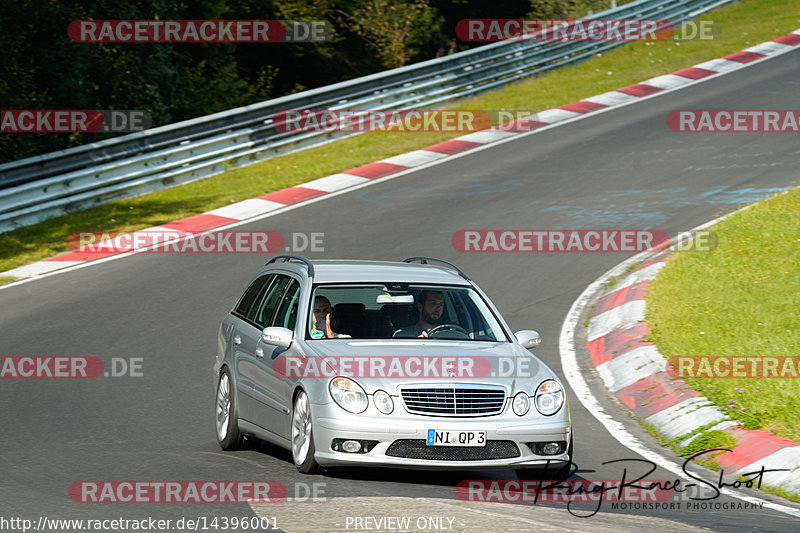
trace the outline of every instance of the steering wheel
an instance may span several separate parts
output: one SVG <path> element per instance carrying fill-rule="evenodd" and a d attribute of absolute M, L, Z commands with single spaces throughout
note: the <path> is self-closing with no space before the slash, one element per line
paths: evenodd
<path fill-rule="evenodd" d="M 454 331 L 459 334 L 461 334 L 455 338 L 462 338 L 461 335 L 463 335 L 463 338 L 469 339 L 469 333 L 465 329 L 458 325 L 454 324 L 442 324 L 428 330 L 428 337 L 437 337 L 436 333 L 447 331 Z"/>

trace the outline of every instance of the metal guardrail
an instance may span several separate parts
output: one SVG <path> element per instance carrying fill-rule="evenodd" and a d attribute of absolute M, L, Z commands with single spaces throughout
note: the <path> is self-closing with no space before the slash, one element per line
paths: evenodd
<path fill-rule="evenodd" d="M 510 40 L 490 44 L 447 56 L 351 80 L 202 117 L 0 165 L 0 232 L 116 199 L 124 198 L 217 174 L 229 169 L 352 135 L 344 132 L 283 132 L 276 130 L 271 117 L 278 111 L 309 109 L 419 109 L 434 108 L 451 101 L 498 88 L 516 80 L 585 59 L 596 53 L 622 45 L 623 41 L 597 42 L 591 41 L 548 42 L 529 40 Z M 674 24 L 734 0 L 639 0 L 586 18 L 643 18 L 669 20 Z"/>

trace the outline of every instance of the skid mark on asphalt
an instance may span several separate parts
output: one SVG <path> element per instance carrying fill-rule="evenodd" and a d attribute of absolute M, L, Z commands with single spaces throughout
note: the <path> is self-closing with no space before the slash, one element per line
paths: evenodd
<path fill-rule="evenodd" d="M 604 192 L 602 198 L 592 197 L 579 197 L 575 199 L 576 203 L 567 205 L 531 206 L 521 209 L 511 210 L 510 213 L 515 213 L 536 211 L 555 214 L 561 227 L 569 228 L 628 227 L 655 228 L 667 223 L 674 215 L 674 209 L 706 205 L 738 205 L 750 203 L 760 200 L 771 194 L 784 191 L 784 188 L 743 188 L 730 190 L 726 187 L 718 187 L 701 192 L 691 192 L 684 188 L 669 189 L 658 191 L 632 190 L 628 191 L 620 190 Z M 634 198 L 641 195 L 645 195 L 658 199 L 620 203 L 602 203 L 603 200 L 614 199 Z"/>
<path fill-rule="evenodd" d="M 258 517 L 276 517 L 278 527 L 287 533 L 320 532 L 369 531 L 373 533 L 388 531 L 449 531 L 465 533 L 484 533 L 488 531 L 526 532 L 542 531 L 581 532 L 589 530 L 599 533 L 654 531 L 661 533 L 707 531 L 681 522 L 644 516 L 601 512 L 589 518 L 577 518 L 569 514 L 566 509 L 506 503 L 484 502 L 470 502 L 433 498 L 387 497 L 357 497 L 353 498 L 330 498 L 325 501 L 307 502 L 286 501 L 274 504 L 250 504 L 254 512 Z M 372 519 L 379 520 L 387 517 L 401 519 L 408 518 L 406 529 L 398 528 L 394 520 L 390 529 L 385 521 L 377 525 Z M 356 528 L 355 518 L 371 518 L 368 529 L 363 522 Z"/>

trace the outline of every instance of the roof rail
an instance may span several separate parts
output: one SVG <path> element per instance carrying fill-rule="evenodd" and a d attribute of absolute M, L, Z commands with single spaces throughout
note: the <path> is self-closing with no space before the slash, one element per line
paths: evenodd
<path fill-rule="evenodd" d="M 288 262 L 291 260 L 295 260 L 299 261 L 303 263 L 307 266 L 308 272 L 309 277 L 314 277 L 314 268 L 312 262 L 308 259 L 304 257 L 295 255 L 287 255 L 279 255 L 273 258 L 265 264 L 267 265 L 273 263 L 279 260 L 279 259 L 283 259 L 283 262 Z"/>
<path fill-rule="evenodd" d="M 458 267 L 451 263 L 446 261 L 434 258 L 428 257 L 411 257 L 402 261 L 405 263 L 409 263 L 413 262 L 418 261 L 422 264 L 428 264 L 428 261 L 434 261 L 448 266 L 455 270 L 461 277 L 469 281 L 471 281 L 469 277 L 462 271 Z"/>

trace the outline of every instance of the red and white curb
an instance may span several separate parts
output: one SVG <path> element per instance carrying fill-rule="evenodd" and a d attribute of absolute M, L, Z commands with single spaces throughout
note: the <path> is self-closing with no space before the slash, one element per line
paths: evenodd
<path fill-rule="evenodd" d="M 639 417 L 668 440 L 687 436 L 679 445 L 686 446 L 703 431 L 720 430 L 730 434 L 738 440 L 732 451 L 715 457 L 716 461 L 724 471 L 735 476 L 759 470 L 762 465 L 769 469 L 788 469 L 784 472 L 770 472 L 763 483 L 800 496 L 800 443 L 762 431 L 746 430 L 679 378 L 653 344 L 644 340 L 650 334 L 645 319 L 645 293 L 648 286 L 669 258 L 668 252 L 661 252 L 618 280 L 616 284 L 597 298 L 590 312 L 587 335 L 587 346 L 591 362 L 609 390 Z"/>
<path fill-rule="evenodd" d="M 417 150 L 311 181 L 304 184 L 242 201 L 204 213 L 143 230 L 149 234 L 170 230 L 196 234 L 255 219 L 304 202 L 391 176 L 422 166 L 429 166 L 486 146 L 507 141 L 520 135 L 532 134 L 540 129 L 568 121 L 577 120 L 596 113 L 623 106 L 720 75 L 795 49 L 800 45 L 800 28 L 792 33 L 724 57 L 704 62 L 673 73 L 659 76 L 625 87 L 553 109 L 543 111 L 490 129 L 472 133 Z M 89 262 L 114 256 L 124 256 L 136 251 L 121 251 L 91 252 L 71 251 L 43 261 L 39 261 L 0 273 L 0 277 L 35 278 Z"/>

